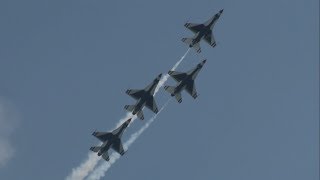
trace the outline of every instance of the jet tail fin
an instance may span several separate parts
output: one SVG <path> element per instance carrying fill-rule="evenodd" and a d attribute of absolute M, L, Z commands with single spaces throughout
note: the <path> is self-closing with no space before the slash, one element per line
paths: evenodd
<path fill-rule="evenodd" d="M 194 39 L 192 38 L 182 38 L 182 42 L 183 42 L 191 46 L 192 46 L 193 42 Z"/>
<path fill-rule="evenodd" d="M 197 53 L 200 53 L 201 51 L 201 49 L 199 43 L 195 43 L 194 45 L 194 39 L 192 38 L 182 38 L 182 42 L 183 42 L 189 45 L 189 47 L 191 47 L 196 50 Z"/>
<path fill-rule="evenodd" d="M 94 146 L 89 149 L 94 152 L 98 152 L 101 148 L 101 146 Z"/>
<path fill-rule="evenodd" d="M 135 106 L 136 105 L 125 105 L 124 108 L 125 109 L 128 111 L 132 112 L 134 110 Z"/>

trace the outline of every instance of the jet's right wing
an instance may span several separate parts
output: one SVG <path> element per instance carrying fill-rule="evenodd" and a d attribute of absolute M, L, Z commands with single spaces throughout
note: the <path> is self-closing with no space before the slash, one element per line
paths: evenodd
<path fill-rule="evenodd" d="M 185 25 L 184 26 L 193 32 L 196 33 L 202 30 L 204 26 L 202 25 L 204 24 L 189 23 L 185 23 Z"/>
<path fill-rule="evenodd" d="M 121 155 L 123 155 L 125 152 L 123 148 L 123 146 L 120 139 L 118 139 L 113 143 L 112 148 Z"/>
<path fill-rule="evenodd" d="M 192 83 L 187 84 L 185 90 L 186 88 L 186 90 L 194 99 L 197 98 L 198 95 L 196 90 L 194 81 L 190 82 Z"/>
<path fill-rule="evenodd" d="M 137 100 L 141 98 L 143 96 L 144 90 L 129 89 L 125 92 L 132 97 Z"/>
<path fill-rule="evenodd" d="M 216 45 L 216 42 L 213 35 L 212 34 L 212 30 L 211 32 L 207 34 L 204 38 L 205 41 L 213 47 L 217 46 Z"/>
<path fill-rule="evenodd" d="M 169 71 L 168 73 L 172 78 L 178 82 L 179 82 L 186 78 L 187 74 L 182 72 L 173 71 Z"/>
<path fill-rule="evenodd" d="M 111 138 L 112 137 L 112 133 L 108 132 L 93 132 L 92 135 L 96 137 L 101 141 L 104 142 Z"/>
<path fill-rule="evenodd" d="M 146 102 L 145 106 L 155 113 L 157 114 L 158 112 L 158 108 L 154 99 L 153 97 L 152 99 L 151 99 L 147 101 Z"/>

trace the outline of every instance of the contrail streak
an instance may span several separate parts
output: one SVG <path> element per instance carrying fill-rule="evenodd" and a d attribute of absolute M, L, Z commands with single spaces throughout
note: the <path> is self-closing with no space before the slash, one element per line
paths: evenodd
<path fill-rule="evenodd" d="M 83 180 L 94 168 L 97 164 L 100 159 L 101 158 L 94 153 L 89 151 L 87 159 L 77 167 L 72 169 L 72 173 L 65 178 L 67 180 Z"/>
<path fill-rule="evenodd" d="M 87 159 L 83 162 L 77 167 L 72 169 L 72 172 L 64 179 L 69 180 L 82 180 L 89 175 L 89 174 L 95 167 L 100 159 L 95 153 L 89 152 L 88 155 Z M 104 166 L 100 166 L 90 175 L 89 180 L 95 172 L 98 172 L 99 167 L 100 168 L 108 169 L 104 171 L 99 171 L 99 172 L 103 172 L 104 177 L 104 173 L 109 169 L 109 167 L 121 156 L 116 153 L 112 153 L 110 156 L 110 160 L 109 163 L 104 163 Z M 129 118 L 132 118 L 130 125 L 137 117 L 136 115 L 132 115 L 131 112 L 126 112 L 128 113 L 124 117 L 120 119 L 116 125 L 116 127 L 118 127 Z M 155 90 L 154 96 L 156 95 L 159 90 L 164 84 L 168 79 L 170 76 L 166 73 L 161 79 L 158 84 L 158 85 Z M 174 71 L 180 64 L 184 59 L 190 50 L 190 47 L 183 56 L 176 63 L 171 69 L 171 71 Z M 146 128 L 150 125 L 157 116 L 156 115 L 151 118 L 150 123 L 146 123 L 143 127 L 147 126 Z M 135 134 L 140 132 L 142 128 L 140 130 L 131 136 L 133 139 Z M 137 135 L 137 136 L 133 141 L 145 130 L 143 129 L 141 133 Z M 166 106 L 168 102 L 162 107 L 163 108 Z M 128 148 L 131 144 L 131 143 L 127 146 Z M 162 109 L 158 112 L 160 113 Z M 126 146 L 126 144 L 123 145 Z"/>
<path fill-rule="evenodd" d="M 121 157 L 118 153 L 114 152 L 110 155 L 110 159 L 109 162 L 104 162 L 99 166 L 91 173 L 87 179 L 88 180 L 97 180 L 101 179 L 112 165 Z M 133 144 L 136 140 L 151 124 L 157 117 L 158 114 L 167 106 L 171 99 L 171 97 L 162 107 L 159 111 L 157 115 L 156 113 L 147 123 L 145 123 L 143 127 L 138 130 L 138 131 L 131 135 L 129 139 L 124 143 L 124 148 L 127 149 Z"/>

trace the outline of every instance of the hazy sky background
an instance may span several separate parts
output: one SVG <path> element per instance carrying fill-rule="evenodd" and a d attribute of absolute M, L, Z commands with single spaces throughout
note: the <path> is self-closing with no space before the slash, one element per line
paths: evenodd
<path fill-rule="evenodd" d="M 23 179 L 50 180 L 63 179 L 86 158 L 90 146 L 99 143 L 91 134 L 93 130 L 107 131 L 112 129 L 121 117 L 125 115 L 124 105 L 133 104 L 134 100 L 124 93 L 127 88 L 143 88 L 159 74 L 167 72 L 186 51 L 188 47 L 180 39 L 194 35 L 183 26 L 186 21 L 202 23 L 220 10 L 225 9 L 214 30 L 214 35 L 218 44 L 214 49 L 202 42 L 202 52 L 199 56 L 192 49 L 177 71 L 187 71 L 206 57 L 207 62 L 196 80 L 196 87 L 200 95 L 195 101 L 186 93 L 182 94 L 183 100 L 182 104 L 172 101 L 151 126 L 130 148 L 128 152 L 108 171 L 104 179 L 179 179 L 192 180 L 196 179 L 251 180 L 319 180 L 319 0 L 255 0 L 231 1 L 227 0 L 175 1 L 165 0 L 158 1 L 54 0 L 1 0 L 0 5 L 0 114 L 0 168 L 0 179 L 17 180 Z M 135 121 L 124 134 L 124 140 L 141 127 L 152 115 L 151 111 L 144 109 L 146 121 Z M 159 107 L 171 96 L 162 89 L 155 97 Z M 4 148 L 11 148 L 11 156 L 3 163 Z M 174 81 L 170 79 L 166 84 L 173 85 Z"/>

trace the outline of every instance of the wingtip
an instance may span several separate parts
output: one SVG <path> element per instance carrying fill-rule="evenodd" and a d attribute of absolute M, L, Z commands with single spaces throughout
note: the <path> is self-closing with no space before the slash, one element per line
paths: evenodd
<path fill-rule="evenodd" d="M 95 136 L 97 132 L 96 133 L 96 129 L 95 129 L 92 134 L 94 136 Z"/>

